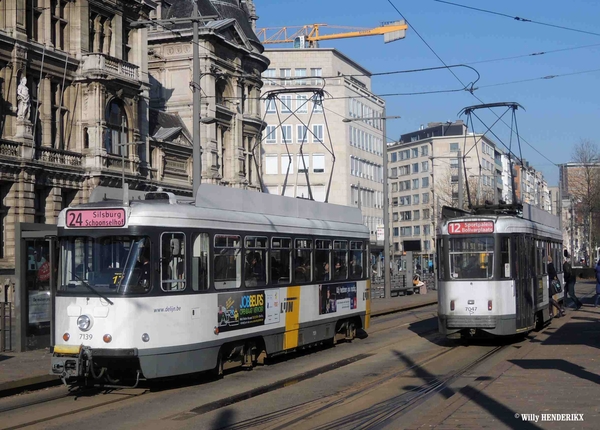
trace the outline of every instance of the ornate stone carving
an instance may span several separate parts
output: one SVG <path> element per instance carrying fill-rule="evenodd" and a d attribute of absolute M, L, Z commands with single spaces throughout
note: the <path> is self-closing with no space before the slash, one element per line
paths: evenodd
<path fill-rule="evenodd" d="M 18 102 L 17 113 L 17 118 L 20 120 L 29 120 L 30 105 L 30 101 L 29 90 L 27 87 L 27 80 L 25 76 L 23 76 L 17 89 L 17 98 Z"/>

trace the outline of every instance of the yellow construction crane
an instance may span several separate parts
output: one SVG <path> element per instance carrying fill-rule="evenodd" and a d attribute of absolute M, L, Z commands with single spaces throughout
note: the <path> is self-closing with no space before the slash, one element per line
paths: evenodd
<path fill-rule="evenodd" d="M 338 26 L 333 26 L 326 24 L 316 24 L 301 26 L 293 26 L 273 28 L 262 28 L 257 30 L 257 35 L 262 44 L 294 43 L 294 48 L 318 48 L 318 41 L 337 39 L 370 36 L 383 35 L 385 44 L 391 42 L 404 38 L 408 27 L 404 20 L 384 24 L 375 28 L 361 28 Z M 321 27 L 326 27 L 332 29 L 344 29 L 349 31 L 327 34 L 320 34 Z"/>

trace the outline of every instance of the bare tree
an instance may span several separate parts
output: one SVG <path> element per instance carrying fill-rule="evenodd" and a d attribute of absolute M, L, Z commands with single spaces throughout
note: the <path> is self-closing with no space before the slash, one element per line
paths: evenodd
<path fill-rule="evenodd" d="M 593 257 L 593 252 L 597 247 L 594 239 L 593 214 L 600 210 L 600 151 L 596 143 L 586 139 L 582 139 L 573 149 L 573 162 L 577 164 L 573 169 L 572 174 L 569 174 L 569 191 L 581 218 L 585 220 L 586 238 L 588 242 L 588 247 L 589 257 Z"/>

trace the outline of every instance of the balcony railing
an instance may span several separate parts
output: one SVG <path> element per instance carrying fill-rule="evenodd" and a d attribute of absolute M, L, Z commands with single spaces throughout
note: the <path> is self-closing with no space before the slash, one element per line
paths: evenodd
<path fill-rule="evenodd" d="M 92 72 L 107 72 L 111 74 L 127 78 L 133 80 L 139 80 L 138 66 L 110 56 L 101 53 L 85 54 L 83 57 L 82 73 L 85 74 Z"/>
<path fill-rule="evenodd" d="M 15 142 L 11 142 L 4 141 L 0 142 L 0 156 L 17 157 L 21 156 L 20 155 L 20 144 Z"/>
<path fill-rule="evenodd" d="M 82 154 L 74 152 L 63 150 L 55 149 L 47 147 L 37 147 L 35 151 L 35 156 L 36 160 L 47 163 L 64 165 L 77 167 L 81 167 L 83 158 Z"/>

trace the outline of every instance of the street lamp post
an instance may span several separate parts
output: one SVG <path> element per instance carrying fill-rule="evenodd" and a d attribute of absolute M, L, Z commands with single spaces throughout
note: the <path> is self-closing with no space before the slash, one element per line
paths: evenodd
<path fill-rule="evenodd" d="M 345 118 L 341 121 L 346 122 L 369 120 L 379 120 L 383 121 L 383 169 L 383 192 L 384 240 L 384 297 L 387 298 L 391 297 L 391 277 L 390 271 L 391 267 L 390 260 L 390 234 L 389 211 L 388 180 L 388 159 L 386 127 L 386 123 L 388 119 L 395 119 L 402 118 L 399 116 L 386 116 L 385 106 L 383 109 L 383 115 L 380 117 L 369 117 Z"/>

